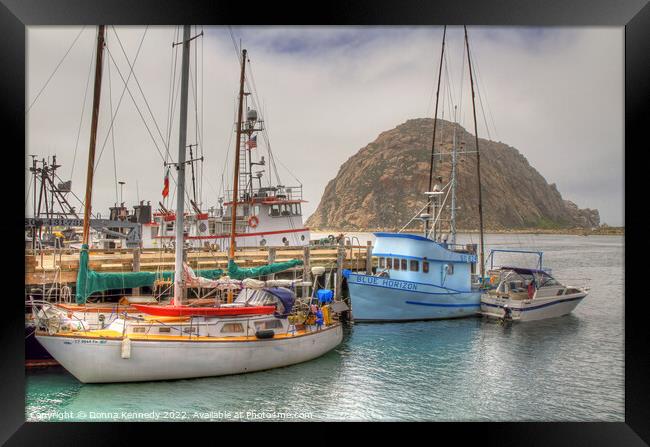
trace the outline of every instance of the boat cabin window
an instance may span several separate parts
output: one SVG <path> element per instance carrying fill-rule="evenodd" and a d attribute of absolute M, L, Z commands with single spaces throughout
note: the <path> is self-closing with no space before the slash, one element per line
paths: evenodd
<path fill-rule="evenodd" d="M 407 270 L 407 261 L 406 259 L 402 259 L 401 262 L 401 270 Z"/>
<path fill-rule="evenodd" d="M 454 271 L 454 265 L 452 264 L 447 264 L 446 267 L 446 274 L 449 275 L 453 275 Z"/>
<path fill-rule="evenodd" d="M 166 231 L 169 232 L 173 231 L 174 227 L 174 222 L 170 222 L 166 224 Z"/>
<path fill-rule="evenodd" d="M 381 257 L 380 256 L 378 263 L 379 261 L 379 268 L 384 268 L 385 266 L 385 258 Z"/>
<path fill-rule="evenodd" d="M 419 271 L 419 261 L 415 260 L 411 260 L 410 263 L 410 271 Z"/>
<path fill-rule="evenodd" d="M 159 228 L 158 226 L 152 226 L 151 229 L 151 237 L 154 238 L 158 236 Z"/>
<path fill-rule="evenodd" d="M 134 333 L 144 333 L 145 331 L 145 327 L 134 327 L 133 330 Z"/>
<path fill-rule="evenodd" d="M 394 258 L 393 261 L 393 269 L 395 270 L 399 270 L 400 268 L 400 260 L 396 258 Z"/>
<path fill-rule="evenodd" d="M 422 269 L 423 273 L 428 273 L 429 271 L 429 262 L 427 261 L 423 261 L 422 264 Z"/>
<path fill-rule="evenodd" d="M 291 205 L 289 204 L 285 204 L 280 206 L 282 216 L 290 216 L 291 214 Z"/>
<path fill-rule="evenodd" d="M 386 258 L 386 268 L 388 269 L 392 269 L 392 258 Z"/>
<path fill-rule="evenodd" d="M 277 319 L 272 319 L 274 320 L 267 320 L 255 322 L 255 326 L 256 330 L 262 330 L 275 329 L 282 328 L 282 323 L 281 321 Z"/>
<path fill-rule="evenodd" d="M 273 217 L 277 217 L 280 216 L 280 206 L 276 204 L 277 205 L 271 205 L 269 208 L 269 216 Z"/>
<path fill-rule="evenodd" d="M 257 216 L 258 215 L 260 214 L 260 207 L 259 205 L 255 205 L 253 208 L 253 215 Z"/>
<path fill-rule="evenodd" d="M 240 323 L 226 323 L 222 326 L 221 333 L 243 333 L 244 331 L 243 325 Z"/>
<path fill-rule="evenodd" d="M 198 330 L 197 329 L 196 327 L 185 327 L 184 329 L 183 327 L 183 332 L 186 333 L 194 333 Z"/>
<path fill-rule="evenodd" d="M 169 327 L 160 327 L 158 330 L 159 333 L 169 333 L 171 332 L 171 328 Z"/>

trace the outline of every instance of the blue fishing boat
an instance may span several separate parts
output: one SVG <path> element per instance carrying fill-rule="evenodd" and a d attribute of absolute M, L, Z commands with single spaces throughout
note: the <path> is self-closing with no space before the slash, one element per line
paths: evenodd
<path fill-rule="evenodd" d="M 455 318 L 475 315 L 480 311 L 481 293 L 476 284 L 471 284 L 477 261 L 475 246 L 460 247 L 438 242 L 419 235 L 399 233 L 375 233 L 376 241 L 373 257 L 378 258 L 378 270 L 376 275 L 368 275 L 349 272 L 345 272 L 351 300 L 353 317 L 357 321 L 401 321 Z"/>
<path fill-rule="evenodd" d="M 466 28 L 465 35 L 474 117 L 475 151 L 469 152 L 458 151 L 456 147 L 456 123 L 453 124 L 450 180 L 442 186 L 442 176 L 435 174 L 435 160 L 444 154 L 436 152 L 436 137 L 438 102 L 445 44 L 446 26 L 443 33 L 434 118 L 433 135 L 426 205 L 397 233 L 375 233 L 376 241 L 372 256 L 377 260 L 377 269 L 374 275 L 345 272 L 349 291 L 352 315 L 356 321 L 401 321 L 442 319 L 474 316 L 480 313 L 484 274 L 484 255 L 479 143 L 477 132 L 473 77 Z M 478 189 L 477 193 L 480 234 L 480 262 L 477 262 L 477 246 L 473 244 L 465 246 L 456 245 L 456 197 L 457 157 L 459 153 L 476 153 Z M 401 233 L 415 220 L 421 220 L 424 227 L 423 235 Z M 477 263 L 480 267 L 480 274 L 476 274 Z M 442 215 L 449 210 L 449 218 Z M 454 122 L 457 111 L 454 106 Z"/>

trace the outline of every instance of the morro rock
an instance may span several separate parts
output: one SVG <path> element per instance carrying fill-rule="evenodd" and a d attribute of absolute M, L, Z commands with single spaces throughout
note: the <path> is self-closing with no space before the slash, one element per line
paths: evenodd
<path fill-rule="evenodd" d="M 426 204 L 423 192 L 428 190 L 429 163 L 433 128 L 433 118 L 409 120 L 393 129 L 380 134 L 377 139 L 360 150 L 340 167 L 337 176 L 328 183 L 317 209 L 307 222 L 311 228 L 353 230 L 400 229 Z M 600 222 L 598 210 L 580 209 L 572 202 L 564 200 L 554 184 L 549 184 L 518 150 L 500 142 L 480 139 L 484 226 L 489 229 L 596 227 Z M 435 175 L 442 176 L 442 186 L 450 180 L 452 138 L 454 125 L 459 152 L 457 167 L 458 177 L 457 196 L 458 214 L 457 228 L 469 230 L 478 229 L 478 213 L 475 138 L 462 127 L 444 120 L 438 120 L 436 152 L 441 155 L 436 157 Z M 422 224 L 411 224 L 412 229 Z"/>

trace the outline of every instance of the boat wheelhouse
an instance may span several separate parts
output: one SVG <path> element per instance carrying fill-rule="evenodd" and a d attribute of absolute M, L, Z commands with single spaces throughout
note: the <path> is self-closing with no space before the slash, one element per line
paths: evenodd
<path fill-rule="evenodd" d="M 241 197 L 237 204 L 236 233 L 236 247 L 293 246 L 309 245 L 310 233 L 303 223 L 302 204 L 306 202 L 302 198 L 302 186 L 294 187 L 278 186 L 274 187 L 260 187 Z M 219 208 L 214 207 L 203 213 L 185 213 L 185 232 L 186 245 L 194 248 L 207 247 L 221 251 L 228 250 L 232 223 L 232 202 L 225 202 Z M 142 233 L 143 248 L 169 247 L 174 242 L 176 214 L 162 209 L 153 214 L 152 222 L 142 224 Z"/>

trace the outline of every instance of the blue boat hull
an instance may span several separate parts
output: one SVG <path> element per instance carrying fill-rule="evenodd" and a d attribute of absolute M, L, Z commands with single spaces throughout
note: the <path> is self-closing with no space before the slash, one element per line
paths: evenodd
<path fill-rule="evenodd" d="M 410 321 L 458 318 L 474 316 L 480 314 L 481 296 L 480 291 L 471 291 L 467 292 L 452 290 L 430 284 L 365 275 L 351 273 L 347 278 L 351 305 L 352 315 L 355 321 Z"/>

